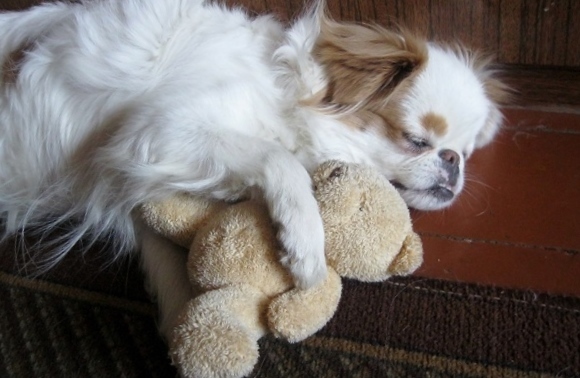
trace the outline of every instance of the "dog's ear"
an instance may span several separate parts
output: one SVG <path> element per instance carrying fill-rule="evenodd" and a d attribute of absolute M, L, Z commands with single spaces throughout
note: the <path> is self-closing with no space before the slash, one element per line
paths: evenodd
<path fill-rule="evenodd" d="M 405 32 L 393 32 L 377 26 L 333 22 L 329 17 L 323 15 L 320 22 L 321 32 L 314 50 L 314 56 L 324 68 L 327 76 L 328 83 L 325 94 L 322 98 L 322 105 L 329 105 L 337 107 L 370 106 L 382 106 L 396 87 L 404 80 L 419 69 L 427 60 L 426 46 L 423 40 Z"/>
<path fill-rule="evenodd" d="M 478 54 L 474 54 L 470 60 L 473 68 L 478 78 L 481 82 L 488 98 L 491 102 L 489 113 L 484 126 L 477 136 L 476 147 L 483 147 L 491 141 L 500 128 L 504 118 L 499 106 L 510 104 L 513 102 L 515 91 L 498 77 L 498 71 L 493 68 L 493 60 L 491 56 L 486 56 Z"/>
<path fill-rule="evenodd" d="M 475 147 L 480 148 L 486 145 L 491 142 L 499 130 L 503 122 L 504 118 L 502 112 L 496 104 L 492 104 L 488 114 L 488 116 L 483 127 L 477 135 L 476 140 Z"/>

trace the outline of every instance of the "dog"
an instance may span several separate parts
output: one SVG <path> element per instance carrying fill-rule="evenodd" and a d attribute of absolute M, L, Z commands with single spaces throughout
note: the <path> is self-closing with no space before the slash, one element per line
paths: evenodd
<path fill-rule="evenodd" d="M 289 269 L 298 287 L 311 288 L 326 276 L 322 222 L 313 196 L 309 172 L 328 158 L 365 164 L 376 168 L 395 185 L 409 206 L 429 211 L 449 206 L 463 189 L 465 161 L 474 150 L 490 142 L 503 121 L 500 106 L 506 90 L 487 60 L 462 48 L 432 43 L 411 33 L 372 25 L 338 22 L 328 16 L 323 1 L 316 1 L 287 28 L 270 15 L 251 17 L 244 11 L 201 0 L 95 0 L 78 3 L 46 3 L 21 12 L 0 13 L 0 57 L 3 69 L 0 85 L 0 209 L 5 236 L 31 229 L 49 232 L 74 219 L 75 226 L 61 237 L 40 263 L 47 268 L 57 263 L 77 242 L 108 237 L 118 242 L 111 259 L 137 248 L 151 291 L 157 298 L 161 311 L 161 332 L 167 336 L 178 311 L 191 294 L 185 271 L 184 255 L 178 248 L 141 227 L 135 213 L 140 204 L 183 191 L 202 196 L 231 201 L 256 193 L 264 198 L 276 225 L 283 254 L 281 261 Z"/>

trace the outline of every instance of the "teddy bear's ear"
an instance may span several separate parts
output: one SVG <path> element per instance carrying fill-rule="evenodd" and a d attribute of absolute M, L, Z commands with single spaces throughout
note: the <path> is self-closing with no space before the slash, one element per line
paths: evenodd
<path fill-rule="evenodd" d="M 343 162 L 335 160 L 331 160 L 325 162 L 318 167 L 314 174 L 313 180 L 315 185 L 337 178 L 342 177 L 346 172 L 347 168 L 347 164 Z"/>
<path fill-rule="evenodd" d="M 168 238 L 178 244 L 185 247 L 189 247 L 197 231 L 207 222 L 209 217 L 224 208 L 226 204 L 221 202 L 209 200 L 201 197 L 193 196 L 184 193 L 180 193 L 161 201 L 150 202 L 141 206 L 141 217 L 145 224 L 151 228 L 156 232 Z"/>
<path fill-rule="evenodd" d="M 392 275 L 407 275 L 412 273 L 423 263 L 423 252 L 422 243 L 419 235 L 412 231 L 405 239 L 400 251 L 391 264 L 388 270 Z"/>

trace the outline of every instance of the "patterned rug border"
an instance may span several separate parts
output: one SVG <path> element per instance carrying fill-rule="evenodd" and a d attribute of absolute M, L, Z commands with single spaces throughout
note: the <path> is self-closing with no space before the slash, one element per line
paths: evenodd
<path fill-rule="evenodd" d="M 156 307 L 153 303 L 137 301 L 97 292 L 59 284 L 36 278 L 34 279 L 0 271 L 0 283 L 48 293 L 81 301 L 114 307 L 151 316 L 157 316 Z M 538 295 L 535 295 L 528 300 L 513 297 L 514 294 L 530 294 L 520 290 L 512 289 L 504 289 L 487 286 L 475 285 L 467 283 L 443 281 L 452 284 L 468 287 L 475 286 L 491 294 L 489 291 L 501 290 L 503 296 L 498 295 L 485 295 L 469 293 L 459 290 L 446 290 L 419 286 L 424 281 L 440 281 L 419 277 L 410 277 L 411 282 L 399 282 L 391 280 L 385 281 L 383 284 L 399 287 L 404 290 L 410 289 L 423 292 L 450 296 L 483 300 L 493 302 L 500 302 L 505 301 L 566 312 L 573 314 L 580 314 L 580 309 L 569 308 L 564 306 L 542 303 Z M 565 298 L 575 300 L 579 298 L 556 295 L 542 294 L 540 295 L 555 298 Z"/>
<path fill-rule="evenodd" d="M 19 276 L 0 271 L 0 284 L 23 288 L 34 291 L 39 291 L 57 296 L 94 304 L 121 309 L 149 316 L 156 316 L 157 312 L 154 304 L 150 303 L 141 302 L 77 288 L 54 283 L 38 279 L 32 279 Z"/>
<path fill-rule="evenodd" d="M 406 364 L 410 364 L 427 369 L 432 369 L 440 372 L 454 374 L 467 374 L 470 376 L 482 376 L 512 378 L 555 378 L 559 376 L 546 373 L 515 369 L 492 365 L 488 365 L 426 353 L 419 352 L 379 345 L 375 345 L 343 339 L 318 336 L 313 336 L 302 343 L 310 348 L 330 350 L 343 353 L 354 354 L 376 359 Z"/>
<path fill-rule="evenodd" d="M 557 377 L 561 375 L 532 369 L 528 370 L 522 366 L 510 367 L 502 364 L 484 363 L 473 360 L 404 348 L 353 340 L 346 337 L 332 337 L 318 334 L 299 344 L 306 348 L 320 351 L 324 356 L 328 353 L 374 360 L 381 364 L 390 362 L 404 366 L 412 366 L 432 372 L 438 372 L 444 376 L 486 377 L 491 376 L 499 376 L 509 378 L 529 377 L 539 378 Z M 405 290 L 442 295 L 452 298 L 467 298 L 490 303 L 509 302 L 532 307 L 559 311 L 576 316 L 580 311 L 574 308 L 547 303 L 546 300 L 562 298 L 561 296 L 552 296 L 544 294 L 537 295 L 514 290 L 452 282 L 412 277 L 395 281 L 388 281 L 383 284 L 402 289 L 401 293 Z M 0 271 L 0 285 L 18 288 L 33 292 L 43 293 L 88 304 L 123 310 L 155 319 L 156 309 L 154 304 L 127 299 L 120 297 L 54 283 L 39 279 L 31 279 Z M 579 298 L 567 298 L 573 300 L 562 303 L 574 305 Z M 473 293 L 475 289 L 481 290 L 479 294 Z M 423 284 L 436 285 L 433 287 L 423 286 Z M 293 348 L 287 344 L 284 348 Z"/>

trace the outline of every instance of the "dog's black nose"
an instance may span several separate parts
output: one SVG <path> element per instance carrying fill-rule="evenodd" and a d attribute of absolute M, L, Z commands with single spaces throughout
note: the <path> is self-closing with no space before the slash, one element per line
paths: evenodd
<path fill-rule="evenodd" d="M 460 158 L 459 154 L 452 150 L 448 149 L 443 149 L 438 154 L 442 161 L 442 166 L 448 174 L 447 181 L 449 185 L 454 186 L 457 182 L 459 174 L 459 168 Z"/>
<path fill-rule="evenodd" d="M 444 149 L 439 152 L 439 157 L 443 160 L 448 163 L 452 166 L 458 166 L 459 164 L 460 158 L 459 154 L 452 150 L 448 149 Z"/>

